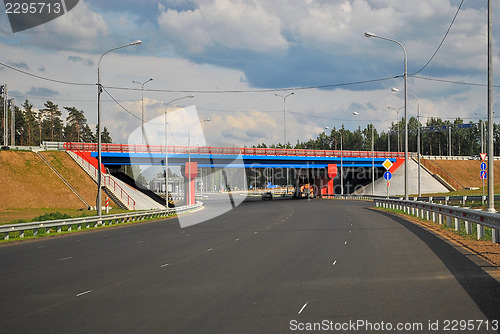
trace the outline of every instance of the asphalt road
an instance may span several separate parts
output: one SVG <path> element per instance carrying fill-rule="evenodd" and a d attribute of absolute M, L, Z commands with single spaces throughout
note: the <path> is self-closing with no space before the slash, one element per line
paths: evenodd
<path fill-rule="evenodd" d="M 316 322 L 335 333 L 489 333 L 500 316 L 500 284 L 485 272 L 486 265 L 431 234 L 401 219 L 371 209 L 370 202 L 315 200 L 285 200 L 261 201 L 257 198 L 243 203 L 235 209 L 201 224 L 181 229 L 176 219 L 158 221 L 15 244 L 0 247 L 0 333 L 286 333 L 311 328 Z M 218 205 L 218 201 L 207 201 L 207 208 L 193 215 L 202 215 Z M 472 330 L 463 332 L 455 321 L 465 320 Z M 399 323 L 409 330 L 395 331 Z"/>

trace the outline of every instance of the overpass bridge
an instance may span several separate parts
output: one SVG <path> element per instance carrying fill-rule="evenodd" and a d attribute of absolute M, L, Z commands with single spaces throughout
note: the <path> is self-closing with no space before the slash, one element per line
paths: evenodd
<path fill-rule="evenodd" d="M 325 150 L 290 149 L 270 148 L 248 148 L 181 146 L 168 146 L 168 153 L 163 146 L 112 144 L 102 144 L 101 151 L 101 160 L 105 168 L 116 168 L 126 165 L 155 165 L 160 166 L 165 164 L 165 156 L 168 155 L 168 166 L 180 166 L 186 183 L 192 183 L 188 186 L 193 187 L 198 168 L 218 168 L 222 169 L 231 168 L 260 169 L 269 168 L 274 169 L 281 168 L 292 172 L 299 183 L 310 183 L 316 186 L 316 194 L 334 194 L 334 178 L 339 178 L 338 168 L 363 170 L 374 166 L 376 170 L 385 170 L 382 164 L 387 159 L 393 163 L 390 171 L 397 169 L 404 161 L 404 152 Z M 73 143 L 69 142 L 64 144 L 65 149 L 74 152 L 97 166 L 97 143 Z M 186 176 L 185 170 L 190 170 L 190 177 Z M 188 160 L 191 164 L 188 168 Z"/>

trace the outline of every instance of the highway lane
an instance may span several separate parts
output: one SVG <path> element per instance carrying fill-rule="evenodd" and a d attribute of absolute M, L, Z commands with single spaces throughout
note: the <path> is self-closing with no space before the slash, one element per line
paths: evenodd
<path fill-rule="evenodd" d="M 327 320 L 341 323 L 364 320 L 373 324 L 392 323 L 422 324 L 424 330 L 437 320 L 442 333 L 447 320 L 491 320 L 500 318 L 500 284 L 482 270 L 487 264 L 479 261 L 479 266 L 453 247 L 429 233 L 401 219 L 370 209 L 371 203 L 350 201 L 308 200 L 283 200 L 263 201 L 252 199 L 225 214 L 200 224 L 181 229 L 175 219 L 144 223 L 0 247 L 0 332 L 13 333 L 274 333 L 288 332 L 296 326 Z M 202 216 L 222 203 L 208 200 L 206 209 L 193 214 Z"/>

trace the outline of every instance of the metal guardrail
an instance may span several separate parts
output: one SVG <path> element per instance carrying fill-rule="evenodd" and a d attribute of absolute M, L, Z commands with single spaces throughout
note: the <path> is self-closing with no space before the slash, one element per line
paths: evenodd
<path fill-rule="evenodd" d="M 460 196 L 432 196 L 410 197 L 413 201 L 428 202 L 428 203 L 439 202 L 444 202 L 445 206 L 451 203 L 461 203 L 464 207 L 467 202 L 483 201 L 487 201 L 487 196 L 475 195 L 466 195 Z M 365 200 L 372 201 L 376 199 L 388 199 L 403 200 L 403 196 L 389 196 L 389 197 L 381 195 L 371 195 L 367 194 L 363 195 L 354 195 L 356 194 L 342 195 L 337 194 L 335 195 L 321 195 L 321 197 L 326 198 L 344 199 L 361 200 Z M 494 201 L 500 201 L 500 195 L 494 195 Z"/>
<path fill-rule="evenodd" d="M 85 217 L 45 221 L 41 222 L 33 222 L 17 224 L 0 225 L 0 233 L 4 240 L 9 240 L 11 232 L 19 232 L 19 238 L 25 238 L 25 231 L 33 231 L 34 236 L 38 235 L 40 229 L 44 229 L 46 234 L 50 234 L 54 232 L 61 233 L 63 227 L 67 227 L 70 232 L 75 225 L 77 230 L 81 230 L 84 225 L 86 229 L 98 226 L 103 226 L 136 221 L 153 218 L 160 218 L 165 217 L 174 213 L 182 213 L 203 207 L 203 202 L 198 202 L 197 204 L 162 210 L 156 210 L 110 215 Z"/>
<path fill-rule="evenodd" d="M 478 240 L 484 237 L 484 228 L 488 227 L 492 229 L 492 243 L 499 243 L 500 215 L 495 213 L 486 212 L 478 209 L 474 210 L 472 209 L 433 203 L 429 202 L 414 201 L 410 201 L 382 198 L 374 198 L 377 207 L 381 207 L 401 210 L 407 214 L 414 215 L 418 217 L 442 224 L 445 219 L 448 227 L 454 226 L 456 231 L 460 230 L 461 225 L 461 221 L 464 221 L 465 229 L 467 234 L 472 234 L 472 223 L 477 224 L 477 238 Z"/>

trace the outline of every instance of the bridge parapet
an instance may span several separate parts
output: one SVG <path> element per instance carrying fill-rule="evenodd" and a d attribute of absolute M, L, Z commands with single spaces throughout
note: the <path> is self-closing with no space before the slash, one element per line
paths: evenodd
<path fill-rule="evenodd" d="M 404 152 L 363 151 L 329 150 L 288 149 L 274 148 L 236 148 L 226 147 L 168 146 L 168 153 L 177 154 L 207 154 L 230 155 L 248 155 L 271 156 L 294 156 L 317 157 L 334 157 L 355 158 L 372 158 L 372 152 L 375 158 L 389 158 L 404 159 Z M 106 152 L 133 153 L 165 153 L 165 146 L 157 145 L 138 145 L 116 144 L 102 144 L 101 151 Z M 97 143 L 76 143 L 68 142 L 63 145 L 67 150 L 74 151 L 89 151 L 93 152 L 97 151 Z"/>

